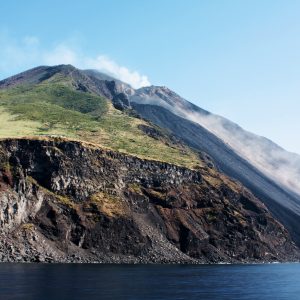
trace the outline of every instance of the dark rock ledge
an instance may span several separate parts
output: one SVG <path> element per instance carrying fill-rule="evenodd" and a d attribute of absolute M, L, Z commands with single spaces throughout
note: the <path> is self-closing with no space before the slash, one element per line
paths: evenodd
<path fill-rule="evenodd" d="M 54 138 L 42 139 L 7 139 L 0 141 L 0 261 L 39 262 L 84 262 L 119 263 L 219 263 L 291 261 L 299 260 L 299 251 L 282 225 L 274 219 L 263 204 L 241 185 L 210 168 L 203 169 L 196 171 L 161 162 L 146 160 L 100 148 L 94 145 Z"/>

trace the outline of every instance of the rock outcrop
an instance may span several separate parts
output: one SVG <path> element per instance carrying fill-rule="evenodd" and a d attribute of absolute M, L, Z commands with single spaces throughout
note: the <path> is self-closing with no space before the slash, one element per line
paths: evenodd
<path fill-rule="evenodd" d="M 265 206 L 240 184 L 219 173 L 212 166 L 196 170 L 192 170 L 161 162 L 146 160 L 107 150 L 91 144 L 54 138 L 41 139 L 8 139 L 0 141 L 0 261 L 88 262 L 131 263 L 143 262 L 194 263 L 291 261 L 300 259 L 298 249 L 283 226 L 273 218 Z"/>

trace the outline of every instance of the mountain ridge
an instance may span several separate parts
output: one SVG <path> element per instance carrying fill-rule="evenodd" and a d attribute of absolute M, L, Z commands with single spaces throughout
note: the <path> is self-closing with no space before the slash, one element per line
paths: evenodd
<path fill-rule="evenodd" d="M 0 114 L 10 126 L 15 124 L 18 131 L 22 123 L 29 127 L 28 131 L 34 135 L 63 136 L 103 145 L 115 151 L 136 155 L 142 159 L 148 158 L 169 163 L 212 174 L 221 172 L 240 182 L 254 194 L 288 230 L 295 242 L 300 246 L 300 230 L 297 226 L 300 220 L 299 197 L 288 189 L 277 184 L 274 180 L 259 170 L 248 160 L 240 154 L 222 138 L 204 126 L 187 116 L 189 111 L 195 111 L 205 117 L 213 115 L 184 99 L 166 87 L 158 87 L 152 86 L 135 90 L 126 84 L 100 73 L 96 76 L 94 70 L 79 70 L 71 66 L 62 65 L 53 67 L 38 67 L 7 79 L 0 82 Z M 53 110 L 55 111 L 54 119 L 49 123 L 49 119 Z M 233 124 L 229 123 L 229 129 L 235 128 Z M 20 132 L 11 130 L 21 137 Z M 95 109 L 95 105 L 99 105 L 99 110 Z M 0 130 L 0 137 L 5 130 Z M 65 116 L 69 117 L 64 121 Z"/>

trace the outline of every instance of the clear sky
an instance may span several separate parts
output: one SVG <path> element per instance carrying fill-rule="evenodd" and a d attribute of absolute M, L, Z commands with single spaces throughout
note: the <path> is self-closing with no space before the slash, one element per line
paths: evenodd
<path fill-rule="evenodd" d="M 164 85 L 174 90 L 185 98 L 210 111 L 225 116 L 248 130 L 271 139 L 288 150 L 300 153 L 300 65 L 300 1 L 296 0 L 180 0 L 126 0 L 63 0 L 31 0 L 21 1 L 1 1 L 0 14 L 0 79 L 4 78 L 15 73 L 40 64 L 72 63 L 80 67 L 97 67 L 105 69 L 136 86 L 147 84 Z"/>

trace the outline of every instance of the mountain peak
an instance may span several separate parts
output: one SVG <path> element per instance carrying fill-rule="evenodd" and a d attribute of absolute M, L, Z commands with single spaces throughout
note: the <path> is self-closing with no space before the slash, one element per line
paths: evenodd
<path fill-rule="evenodd" d="M 61 73 L 66 76 L 75 71 L 80 71 L 71 65 L 57 65 L 55 66 L 39 66 L 20 73 L 16 75 L 10 77 L 1 81 L 0 82 L 0 88 L 4 88 L 16 86 L 22 84 L 36 84 L 48 79 L 58 73 Z"/>
<path fill-rule="evenodd" d="M 60 64 L 62 65 L 48 66 L 39 66 L 23 72 L 0 81 L 0 89 L 14 87 L 14 86 L 30 84 L 38 84 L 45 81 L 52 80 L 55 76 L 55 81 L 58 81 L 62 83 L 69 82 L 78 90 L 87 91 L 111 99 L 117 94 L 121 93 L 125 93 L 126 95 L 130 95 L 134 93 L 134 89 L 130 85 L 97 70 L 81 70 L 69 64 Z"/>

